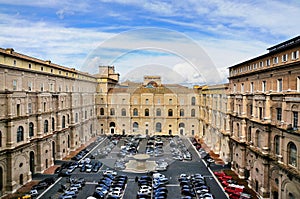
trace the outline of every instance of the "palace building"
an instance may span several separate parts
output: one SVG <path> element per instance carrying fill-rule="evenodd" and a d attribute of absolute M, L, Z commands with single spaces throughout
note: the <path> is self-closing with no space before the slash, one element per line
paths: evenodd
<path fill-rule="evenodd" d="M 263 198 L 270 198 L 274 199 L 281 198 L 295 199 L 300 197 L 300 157 L 300 143 L 299 120 L 298 116 L 300 109 L 300 60 L 299 56 L 300 44 L 300 36 L 268 48 L 269 52 L 265 54 L 230 67 L 229 70 L 229 97 L 228 102 L 230 106 L 230 150 L 232 165 L 232 169 L 238 173 L 241 178 L 247 179 L 250 186 Z"/>
<path fill-rule="evenodd" d="M 113 66 L 99 66 L 99 74 L 91 74 L 55 64 L 48 60 L 42 60 L 18 53 L 11 48 L 5 49 L 0 48 L 0 196 L 13 192 L 32 179 L 32 174 L 41 173 L 54 164 L 54 160 L 61 160 L 96 136 L 105 134 L 164 135 L 175 135 L 201 138 L 212 151 L 220 156 L 242 178 L 248 181 L 249 186 L 262 198 L 281 199 L 293 199 L 300 198 L 300 138 L 299 127 L 300 95 L 300 36 L 268 48 L 268 53 L 229 67 L 229 84 L 195 86 L 190 88 L 177 84 L 164 84 L 160 76 L 144 76 L 144 82 L 119 81 L 119 75 Z"/>

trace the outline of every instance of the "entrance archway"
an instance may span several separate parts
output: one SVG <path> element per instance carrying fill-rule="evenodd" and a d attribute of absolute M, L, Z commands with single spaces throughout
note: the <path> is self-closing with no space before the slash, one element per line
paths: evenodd
<path fill-rule="evenodd" d="M 185 124 L 183 123 L 179 123 L 179 131 L 180 135 L 184 135 L 185 133 Z"/>
<path fill-rule="evenodd" d="M 115 123 L 114 122 L 110 122 L 109 126 L 110 130 L 110 134 L 114 134 L 115 132 Z"/>

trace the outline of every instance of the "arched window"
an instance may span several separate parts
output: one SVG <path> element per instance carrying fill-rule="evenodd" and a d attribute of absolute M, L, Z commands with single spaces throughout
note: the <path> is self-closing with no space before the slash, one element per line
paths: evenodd
<path fill-rule="evenodd" d="M 156 132 L 161 132 L 162 131 L 161 127 L 161 123 L 157 122 L 159 123 L 156 123 Z"/>
<path fill-rule="evenodd" d="M 138 116 L 138 110 L 139 109 L 135 108 L 133 110 L 133 116 Z"/>
<path fill-rule="evenodd" d="M 156 110 L 156 116 L 161 116 L 161 109 L 159 108 L 157 109 Z"/>
<path fill-rule="evenodd" d="M 280 137 L 279 136 L 275 136 L 274 139 L 274 151 L 276 155 L 279 155 L 280 153 Z"/>
<path fill-rule="evenodd" d="M 24 130 L 22 126 L 19 126 L 17 130 L 17 142 L 23 141 L 24 139 Z"/>
<path fill-rule="evenodd" d="M 180 109 L 180 116 L 183 117 L 184 115 L 184 109 Z"/>
<path fill-rule="evenodd" d="M 104 108 L 100 108 L 100 115 L 104 115 Z"/>
<path fill-rule="evenodd" d="M 121 111 L 121 114 L 122 116 L 126 116 L 126 109 L 124 107 Z"/>
<path fill-rule="evenodd" d="M 291 141 L 288 145 L 288 164 L 293 166 L 296 167 L 297 167 L 297 150 L 296 145 L 292 142 Z"/>
<path fill-rule="evenodd" d="M 85 119 L 87 119 L 87 111 L 85 109 Z"/>
<path fill-rule="evenodd" d="M 34 135 L 34 125 L 31 121 L 29 124 L 29 137 L 33 137 Z"/>
<path fill-rule="evenodd" d="M 44 133 L 48 133 L 48 120 L 45 120 L 44 123 Z"/>
<path fill-rule="evenodd" d="M 196 103 L 196 99 L 197 98 L 193 97 L 191 99 L 191 105 L 195 105 Z"/>
<path fill-rule="evenodd" d="M 55 120 L 53 116 L 52 118 L 52 126 L 51 124 L 52 128 L 52 131 L 55 131 Z"/>
<path fill-rule="evenodd" d="M 111 116 L 115 115 L 115 109 L 113 108 L 110 109 L 110 114 Z"/>
<path fill-rule="evenodd" d="M 149 109 L 145 109 L 145 116 L 149 116 Z"/>
<path fill-rule="evenodd" d="M 191 112 L 191 117 L 195 117 L 195 109 L 192 109 Z"/>
<path fill-rule="evenodd" d="M 139 127 L 139 124 L 136 122 L 134 122 L 133 125 L 133 132 L 137 132 Z"/>
<path fill-rule="evenodd" d="M 65 116 L 62 116 L 62 128 L 65 128 Z"/>
<path fill-rule="evenodd" d="M 260 132 L 261 131 L 257 130 L 255 136 L 255 142 L 256 146 L 260 148 L 261 144 L 261 140 L 260 135 L 261 137 Z"/>
<path fill-rule="evenodd" d="M 173 111 L 174 110 L 170 109 L 168 111 L 168 116 L 173 116 Z"/>
<path fill-rule="evenodd" d="M 93 132 L 93 127 L 91 123 L 90 125 L 90 134 L 94 133 Z"/>

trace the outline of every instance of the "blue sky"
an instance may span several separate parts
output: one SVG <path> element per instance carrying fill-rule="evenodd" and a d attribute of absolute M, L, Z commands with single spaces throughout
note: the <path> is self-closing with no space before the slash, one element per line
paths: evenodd
<path fill-rule="evenodd" d="M 208 1 L 202 0 L 171 1 L 153 0 L 88 0 L 84 1 L 76 0 L 42 0 L 38 1 L 22 0 L 0 1 L 0 48 L 13 48 L 18 52 L 39 58 L 51 61 L 58 64 L 90 72 L 96 74 L 98 65 L 115 65 L 117 72 L 121 73 L 121 78 L 139 81 L 144 75 L 157 73 L 170 79 L 170 74 L 176 73 L 172 82 L 197 84 L 226 82 L 228 72 L 227 67 L 267 52 L 266 48 L 299 35 L 300 28 L 297 24 L 300 17 L 300 1 L 296 0 L 279 1 L 275 0 L 262 1 L 258 0 L 212 0 Z"/>

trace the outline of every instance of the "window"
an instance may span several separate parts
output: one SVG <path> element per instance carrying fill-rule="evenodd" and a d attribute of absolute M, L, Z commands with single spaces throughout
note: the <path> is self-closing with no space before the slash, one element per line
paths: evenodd
<path fill-rule="evenodd" d="M 248 129 L 247 136 L 247 141 L 250 142 L 252 141 L 252 132 L 251 125 Z"/>
<path fill-rule="evenodd" d="M 263 108 L 261 107 L 259 107 L 259 119 L 262 120 L 263 118 Z"/>
<path fill-rule="evenodd" d="M 138 110 L 139 109 L 135 108 L 133 110 L 133 116 L 138 116 Z"/>
<path fill-rule="evenodd" d="M 284 54 L 283 56 L 282 54 L 282 62 L 287 62 L 288 60 L 288 54 Z"/>
<path fill-rule="evenodd" d="M 276 113 L 277 117 L 277 121 L 281 121 L 282 119 L 282 108 L 276 108 L 277 115 Z"/>
<path fill-rule="evenodd" d="M 137 104 L 137 98 L 134 98 L 134 104 Z"/>
<path fill-rule="evenodd" d="M 51 130 L 54 131 L 55 131 L 55 120 L 53 116 L 52 119 L 52 125 L 50 126 L 52 126 Z"/>
<path fill-rule="evenodd" d="M 149 104 L 149 99 L 146 99 L 145 102 L 145 104 Z"/>
<path fill-rule="evenodd" d="M 297 129 L 298 125 L 298 112 L 294 111 L 293 112 L 293 129 Z"/>
<path fill-rule="evenodd" d="M 30 64 L 29 62 L 28 67 L 30 70 L 32 66 L 31 67 L 31 63 Z"/>
<path fill-rule="evenodd" d="M 43 92 L 44 90 L 44 84 L 42 82 L 40 85 L 40 91 Z"/>
<path fill-rule="evenodd" d="M 104 115 L 104 108 L 100 108 L 100 115 Z"/>
<path fill-rule="evenodd" d="M 32 82 L 28 82 L 28 91 L 32 91 Z"/>
<path fill-rule="evenodd" d="M 158 106 L 161 102 L 161 100 L 159 98 L 157 101 Z"/>
<path fill-rule="evenodd" d="M 145 109 L 145 116 L 149 116 L 149 109 Z"/>
<path fill-rule="evenodd" d="M 169 103 L 171 106 L 172 103 L 172 99 L 169 99 Z"/>
<path fill-rule="evenodd" d="M 31 121 L 29 124 L 29 137 L 33 137 L 34 135 L 34 125 Z"/>
<path fill-rule="evenodd" d="M 13 65 L 16 66 L 17 62 L 16 60 L 13 60 Z"/>
<path fill-rule="evenodd" d="M 17 116 L 20 116 L 20 104 L 17 104 L 16 111 L 17 109 Z"/>
<path fill-rule="evenodd" d="M 85 109 L 85 119 L 87 119 L 87 111 Z M 113 113 L 113 115 L 114 115 L 114 114 Z"/>
<path fill-rule="evenodd" d="M 65 116 L 63 116 L 62 119 L 62 128 L 63 128 L 67 127 L 65 125 Z"/>
<path fill-rule="evenodd" d="M 278 57 L 274 57 L 273 60 L 273 64 L 278 64 Z"/>
<path fill-rule="evenodd" d="M 279 136 L 275 136 L 274 139 L 274 151 L 276 155 L 280 155 L 280 137 Z"/>
<path fill-rule="evenodd" d="M 297 83 L 296 88 L 297 86 L 296 90 L 297 88 L 297 92 L 300 92 L 300 76 L 298 76 L 297 79 Z"/>
<path fill-rule="evenodd" d="M 122 102 L 123 105 L 124 103 L 125 105 L 126 101 L 123 97 Z"/>
<path fill-rule="evenodd" d="M 257 142 L 255 143 L 257 147 L 260 147 L 261 143 L 261 141 L 260 136 L 261 136 L 259 131 L 257 129 L 256 133 L 255 137 L 256 136 L 255 138 L 257 139 L 255 141 Z"/>
<path fill-rule="evenodd" d="M 263 67 L 264 66 L 264 62 L 262 61 L 259 62 L 259 67 Z"/>
<path fill-rule="evenodd" d="M 295 51 L 291 53 L 291 59 L 294 60 L 298 59 L 299 57 L 299 51 Z"/>
<path fill-rule="evenodd" d="M 266 81 L 262 81 L 262 92 L 266 92 Z"/>
<path fill-rule="evenodd" d="M 277 90 L 278 92 L 282 92 L 283 87 L 282 83 L 282 79 L 278 79 L 277 82 Z"/>
<path fill-rule="evenodd" d="M 46 102 L 44 102 L 43 105 L 43 111 L 46 112 Z"/>
<path fill-rule="evenodd" d="M 122 116 L 126 116 L 126 109 L 124 107 L 121 111 L 121 114 Z"/>
<path fill-rule="evenodd" d="M 192 109 L 191 112 L 191 117 L 195 117 L 195 109 Z"/>
<path fill-rule="evenodd" d="M 288 164 L 293 166 L 296 167 L 297 165 L 297 150 L 296 145 L 292 142 L 291 141 L 288 145 Z"/>
<path fill-rule="evenodd" d="M 271 61 L 272 60 L 268 59 L 266 61 L 266 66 L 270 66 L 271 65 Z"/>
<path fill-rule="evenodd" d="M 110 114 L 111 116 L 115 115 L 115 109 L 113 108 L 110 109 Z"/>
<path fill-rule="evenodd" d="M 170 109 L 168 111 L 168 116 L 173 116 L 173 111 L 174 110 Z"/>
<path fill-rule="evenodd" d="M 13 90 L 16 91 L 17 89 L 17 80 L 13 80 Z"/>
<path fill-rule="evenodd" d="M 161 127 L 161 123 L 157 122 L 159 123 L 156 123 L 156 132 L 161 132 L 162 131 Z"/>
<path fill-rule="evenodd" d="M 254 83 L 252 81 L 250 84 L 250 92 L 253 93 L 254 91 Z"/>
<path fill-rule="evenodd" d="M 76 113 L 75 116 L 75 123 L 79 122 L 78 121 L 78 113 Z"/>
<path fill-rule="evenodd" d="M 244 93 L 244 84 L 242 82 L 241 87 L 241 93 Z"/>
<path fill-rule="evenodd" d="M 45 120 L 44 123 L 44 133 L 48 133 L 48 120 Z"/>
<path fill-rule="evenodd" d="M 133 125 L 133 132 L 138 132 L 139 126 L 140 125 L 136 122 L 134 122 Z"/>
<path fill-rule="evenodd" d="M 24 130 L 22 126 L 19 126 L 17 130 L 17 142 L 20 142 L 24 140 Z"/>
<path fill-rule="evenodd" d="M 193 97 L 191 99 L 191 105 L 196 105 L 196 99 L 197 98 Z"/>
<path fill-rule="evenodd" d="M 156 116 L 161 116 L 161 109 L 159 108 L 157 109 L 156 110 Z"/>
<path fill-rule="evenodd" d="M 180 109 L 180 117 L 183 117 L 184 115 L 184 109 Z"/>

